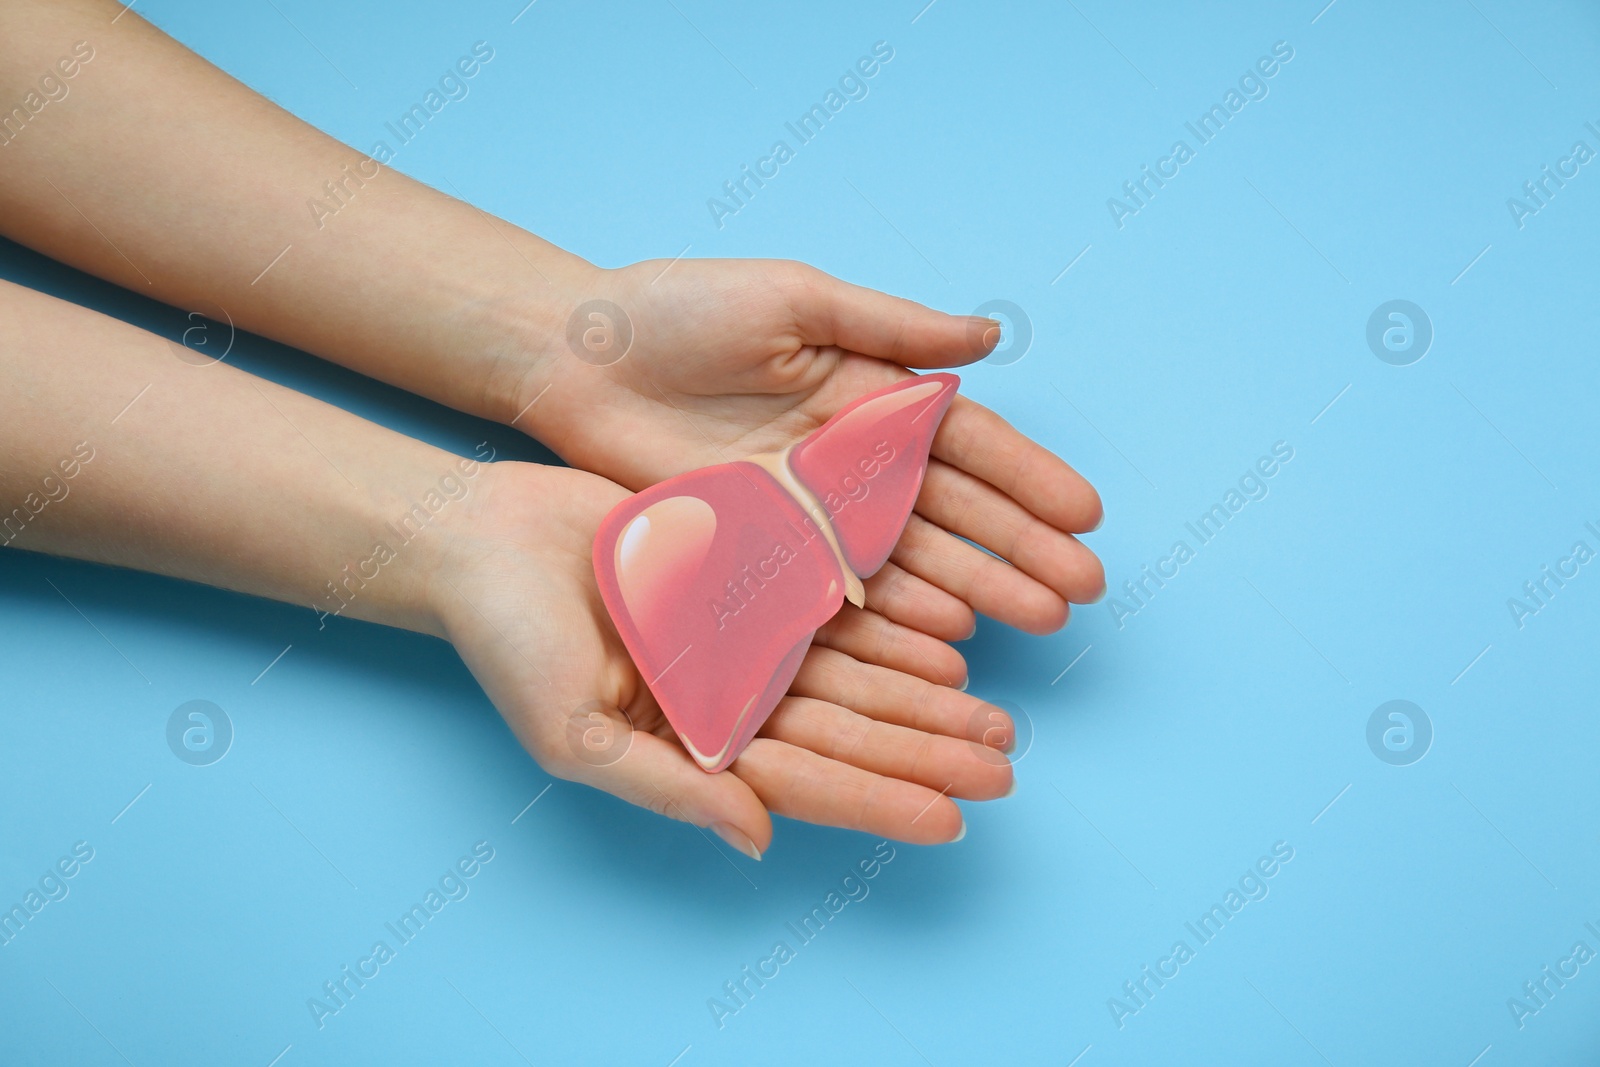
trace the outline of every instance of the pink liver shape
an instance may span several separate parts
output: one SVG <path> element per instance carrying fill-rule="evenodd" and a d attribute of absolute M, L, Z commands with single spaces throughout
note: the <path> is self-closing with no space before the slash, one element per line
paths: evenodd
<path fill-rule="evenodd" d="M 787 457 L 792 472 L 828 518 L 819 523 L 812 501 L 800 500 L 768 471 L 784 454 L 693 470 L 628 498 L 603 519 L 594 544 L 594 566 L 603 600 L 630 654 L 664 713 L 696 762 L 709 772 L 723 769 L 738 756 L 787 692 L 817 628 L 838 612 L 850 584 L 824 529 L 830 523 L 850 570 L 864 578 L 880 568 L 909 519 L 926 467 L 932 437 L 960 382 L 954 375 L 938 374 L 912 378 L 859 399 L 791 449 Z"/>
<path fill-rule="evenodd" d="M 889 556 L 908 521 L 923 480 L 934 433 L 955 396 L 960 378 L 943 373 L 920 376 L 852 402 L 792 449 L 790 460 L 793 471 L 826 508 L 852 570 L 863 579 L 876 573 Z"/>

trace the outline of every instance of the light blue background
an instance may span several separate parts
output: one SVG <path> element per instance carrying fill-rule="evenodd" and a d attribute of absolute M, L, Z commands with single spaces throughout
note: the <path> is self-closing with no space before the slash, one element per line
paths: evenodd
<path fill-rule="evenodd" d="M 871 886 L 720 1030 L 706 1007 L 876 844 L 862 835 L 781 821 L 768 858 L 755 865 L 681 826 L 545 775 L 526 757 L 448 646 L 421 638 L 166 580 L 17 553 L 0 553 L 3 749 L 0 902 L 9 905 L 79 839 L 96 856 L 0 955 L 0 1063 L 599 1063 L 972 1063 L 1577 1064 L 1600 1051 L 1600 964 L 1589 965 L 1519 1030 L 1506 1003 L 1600 924 L 1596 699 L 1600 564 L 1591 564 L 1519 630 L 1506 603 L 1597 522 L 1595 333 L 1600 167 L 1588 166 L 1519 230 L 1505 203 L 1600 121 L 1599 20 L 1592 6 L 1481 0 L 1402 6 L 1355 0 L 1210 5 L 832 3 L 789 9 L 699 1 L 416 4 L 149 0 L 136 10 L 286 108 L 364 151 L 478 39 L 496 56 L 394 164 L 607 266 L 652 256 L 786 256 L 959 313 L 1000 297 L 1026 308 L 1036 339 L 1020 363 L 972 368 L 963 386 L 1088 474 L 1106 499 L 1106 527 L 1091 537 L 1115 589 L 1153 562 L 1277 440 L 1295 458 L 1122 629 L 1099 604 L 1047 639 L 985 624 L 969 646 L 975 693 L 1020 707 L 1034 733 L 1014 799 L 965 807 L 971 832 L 955 847 L 899 849 Z M 255 338 L 239 338 L 236 363 L 464 453 L 488 439 L 505 455 L 540 456 L 535 445 Z M 480 840 L 496 859 L 320 1031 L 305 1003 Z M 1105 202 L 1176 139 L 1278 40 L 1295 58 L 1120 231 Z M 721 230 L 705 205 L 880 39 L 895 58 Z M 1238 880 L 1280 840 L 1295 859 L 1120 1030 L 1106 1006 Z M 3 275 L 178 337 L 184 317 L 6 245 Z M 238 733 L 225 760 L 195 769 L 167 750 L 166 717 L 191 698 L 222 705 Z M 1380 362 L 1364 341 L 1368 314 L 1395 297 L 1421 304 L 1436 329 L 1427 357 L 1406 368 Z M 1391 767 L 1367 748 L 1367 717 L 1391 698 L 1417 702 L 1436 734 L 1420 763 Z M 214 163 L 200 139 L 185 166 Z"/>

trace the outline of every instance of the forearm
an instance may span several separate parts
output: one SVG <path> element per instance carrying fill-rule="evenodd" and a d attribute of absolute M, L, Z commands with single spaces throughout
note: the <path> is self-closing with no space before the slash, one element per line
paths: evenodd
<path fill-rule="evenodd" d="M 0 499 L 0 545 L 128 566 L 439 635 L 430 585 L 483 468 L 221 363 L 198 367 L 177 357 L 168 341 L 74 305 L 0 281 Z"/>
<path fill-rule="evenodd" d="M 0 232 L 45 254 L 187 310 L 216 316 L 465 411 L 506 422 L 545 351 L 562 342 L 567 317 L 593 267 L 541 239 L 428 187 L 324 135 L 231 78 L 111 0 L 10 0 L 0 10 Z"/>

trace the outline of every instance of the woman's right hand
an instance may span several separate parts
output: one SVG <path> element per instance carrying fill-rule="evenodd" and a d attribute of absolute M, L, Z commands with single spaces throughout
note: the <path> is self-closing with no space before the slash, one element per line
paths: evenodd
<path fill-rule="evenodd" d="M 708 775 L 688 755 L 638 673 L 604 608 L 592 570 L 591 549 L 598 523 L 628 492 L 603 478 L 564 468 L 504 462 L 487 465 L 451 526 L 451 539 L 426 593 L 445 632 L 525 747 L 548 773 L 597 787 L 653 811 L 709 829 L 754 859 L 768 848 L 773 832 L 769 812 L 924 845 L 952 841 L 964 833 L 963 818 L 951 797 L 978 800 L 1007 795 L 1013 772 L 1002 750 L 1010 745 L 1013 724 L 1001 711 L 962 692 L 894 666 L 916 667 L 946 649 L 964 678 L 964 666 L 949 647 L 864 612 L 839 617 L 819 634 L 789 692 L 753 741 L 727 771 Z"/>

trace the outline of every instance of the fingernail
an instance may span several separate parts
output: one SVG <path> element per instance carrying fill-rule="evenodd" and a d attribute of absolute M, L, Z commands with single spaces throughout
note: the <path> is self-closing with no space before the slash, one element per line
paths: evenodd
<path fill-rule="evenodd" d="M 948 842 L 947 843 L 952 844 L 960 841 L 966 836 L 967 828 L 964 819 L 960 830 L 957 835 Z"/>
<path fill-rule="evenodd" d="M 994 325 L 986 329 L 983 338 L 984 344 L 986 348 L 992 349 L 998 345 L 1002 339 L 1003 335 L 1003 331 L 1002 327 L 999 323 L 995 323 Z"/>
<path fill-rule="evenodd" d="M 736 827 L 731 824 L 718 822 L 712 824 L 710 828 L 729 845 L 756 861 L 761 861 L 761 854 L 751 839 Z"/>
<path fill-rule="evenodd" d="M 1015 795 L 1017 791 L 1017 780 L 1013 776 L 1013 780 L 1007 791 L 1002 796 L 1002 798 L 1009 798 Z"/>
<path fill-rule="evenodd" d="M 966 692 L 971 681 L 969 674 L 962 682 L 958 688 L 957 686 L 958 691 Z"/>
<path fill-rule="evenodd" d="M 978 623 L 976 618 L 971 629 L 963 640 L 968 640 L 975 636 L 978 630 Z"/>
<path fill-rule="evenodd" d="M 1103 511 L 1102 514 L 1094 526 L 1090 528 L 1087 532 L 1092 533 L 1098 531 L 1103 527 L 1105 520 L 1105 515 Z"/>

